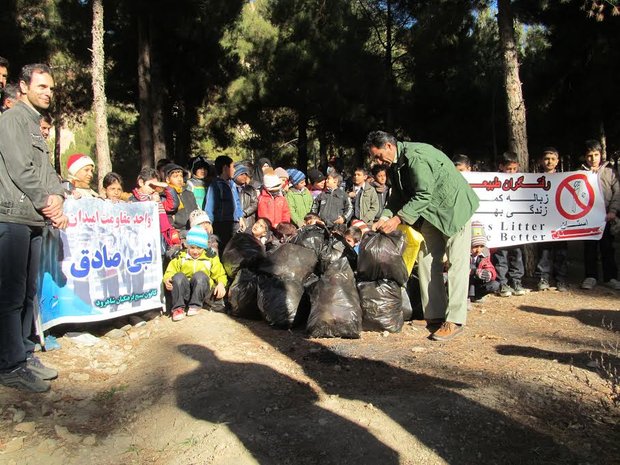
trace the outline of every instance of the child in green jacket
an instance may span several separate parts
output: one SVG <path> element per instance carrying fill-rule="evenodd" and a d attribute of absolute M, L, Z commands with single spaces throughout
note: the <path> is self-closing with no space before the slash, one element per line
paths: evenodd
<path fill-rule="evenodd" d="M 292 168 L 287 170 L 291 186 L 286 193 L 286 199 L 289 206 L 291 217 L 291 221 L 296 227 L 300 227 L 304 225 L 304 218 L 310 211 L 313 203 L 313 199 L 312 195 L 306 186 L 306 176 L 299 170 Z"/>
<path fill-rule="evenodd" d="M 169 263 L 163 277 L 165 288 L 172 293 L 172 321 L 178 321 L 184 318 L 186 306 L 188 316 L 196 315 L 201 309 L 205 301 L 212 292 L 215 299 L 222 299 L 226 292 L 227 279 L 225 271 L 217 255 L 211 257 L 207 255 L 209 235 L 201 226 L 195 226 L 188 232 L 186 237 L 187 251 L 183 251 Z"/>

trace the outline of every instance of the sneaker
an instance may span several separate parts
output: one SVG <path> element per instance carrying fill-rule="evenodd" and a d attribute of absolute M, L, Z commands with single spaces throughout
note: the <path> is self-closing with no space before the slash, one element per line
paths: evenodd
<path fill-rule="evenodd" d="M 179 321 L 185 318 L 185 312 L 183 308 L 178 308 L 174 310 L 173 309 L 171 319 L 172 317 L 172 321 Z"/>
<path fill-rule="evenodd" d="M 564 281 L 557 281 L 556 286 L 557 291 L 560 292 L 567 292 L 568 290 L 568 284 Z"/>
<path fill-rule="evenodd" d="M 26 363 L 26 367 L 38 377 L 44 380 L 50 380 L 54 379 L 58 377 L 58 372 L 54 369 L 47 367 L 42 363 L 38 357 L 33 355 L 28 357 Z"/>
<path fill-rule="evenodd" d="M 502 297 L 509 297 L 513 294 L 514 290 L 509 286 L 506 284 L 502 284 L 500 289 L 499 294 Z"/>
<path fill-rule="evenodd" d="M 549 289 L 550 287 L 549 283 L 546 279 L 542 278 L 541 278 L 538 283 L 537 286 L 538 291 L 544 291 Z"/>
<path fill-rule="evenodd" d="M 472 299 L 472 302 L 476 304 L 481 304 L 485 303 L 487 299 L 487 295 L 484 295 L 476 299 Z"/>
<path fill-rule="evenodd" d="M 192 306 L 188 308 L 187 312 L 187 316 L 193 316 L 198 315 L 201 309 L 200 307 L 196 307 Z"/>
<path fill-rule="evenodd" d="M 516 281 L 513 284 L 513 295 L 518 296 L 522 296 L 524 295 L 529 291 L 523 287 L 520 282 Z"/>
<path fill-rule="evenodd" d="M 433 333 L 436 331 L 444 324 L 445 320 L 443 319 L 427 319 L 426 322 L 426 326 L 429 332 Z"/>
<path fill-rule="evenodd" d="M 431 339 L 437 341 L 448 341 L 454 338 L 463 333 L 464 329 L 464 326 L 451 322 L 446 321 L 442 324 L 440 328 L 431 335 Z"/>
<path fill-rule="evenodd" d="M 5 373 L 0 373 L 0 384 L 8 387 L 12 387 L 20 390 L 34 392 L 45 392 L 49 390 L 51 386 L 49 382 L 42 379 L 36 375 L 29 369 L 25 366 L 20 366 L 9 372 Z"/>
<path fill-rule="evenodd" d="M 585 278 L 581 285 L 581 288 L 586 290 L 590 290 L 594 288 L 596 286 L 597 282 L 598 281 L 594 278 L 590 277 L 586 278 Z"/>
<path fill-rule="evenodd" d="M 620 281 L 619 281 L 615 279 L 610 279 L 609 281 L 605 282 L 605 286 L 614 290 L 620 290 Z"/>

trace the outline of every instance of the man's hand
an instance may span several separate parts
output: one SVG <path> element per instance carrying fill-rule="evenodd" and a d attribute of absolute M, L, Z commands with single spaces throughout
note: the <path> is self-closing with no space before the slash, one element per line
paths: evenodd
<path fill-rule="evenodd" d="M 66 215 L 62 214 L 60 216 L 51 219 L 52 226 L 58 229 L 65 230 L 68 224 L 68 218 Z"/>
<path fill-rule="evenodd" d="M 64 200 L 61 196 L 57 195 L 48 196 L 47 204 L 41 211 L 46 218 L 53 219 L 62 215 L 62 208 Z"/>
<path fill-rule="evenodd" d="M 397 226 L 402 223 L 400 217 L 396 216 L 393 217 L 385 221 L 378 229 L 380 231 L 384 233 L 388 234 L 396 230 Z"/>
<path fill-rule="evenodd" d="M 216 299 L 218 299 L 223 298 L 226 292 L 225 286 L 221 283 L 218 283 L 215 288 L 213 294 Z"/>
<path fill-rule="evenodd" d="M 378 230 L 382 227 L 386 220 L 387 219 L 379 219 L 379 220 L 372 224 L 371 228 L 373 231 L 377 231 Z"/>
<path fill-rule="evenodd" d="M 172 282 L 170 278 L 164 280 L 164 285 L 167 291 L 172 291 L 173 287 L 173 286 Z"/>

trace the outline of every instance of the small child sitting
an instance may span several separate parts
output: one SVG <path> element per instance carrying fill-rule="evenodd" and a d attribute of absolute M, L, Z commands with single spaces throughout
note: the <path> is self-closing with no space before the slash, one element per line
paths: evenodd
<path fill-rule="evenodd" d="M 359 251 L 360 243 L 362 236 L 362 231 L 359 227 L 351 226 L 344 232 L 343 236 L 347 243 L 353 248 L 355 252 L 359 255 Z"/>
<path fill-rule="evenodd" d="M 252 227 L 250 233 L 264 245 L 271 239 L 271 223 L 268 219 L 264 218 L 258 218 Z"/>
<path fill-rule="evenodd" d="M 500 289 L 500 283 L 496 281 L 497 273 L 494 266 L 491 261 L 489 252 L 486 246 L 486 235 L 484 225 L 479 222 L 475 221 L 471 223 L 472 231 L 470 267 L 469 290 L 468 297 L 470 301 L 482 302 L 487 294 L 494 293 Z"/>
<path fill-rule="evenodd" d="M 227 279 L 225 271 L 217 255 L 209 257 L 206 251 L 209 247 L 209 235 L 202 227 L 198 226 L 190 229 L 186 236 L 187 251 L 182 252 L 170 262 L 164 274 L 163 281 L 166 289 L 172 292 L 172 321 L 179 321 L 185 317 L 185 310 L 187 306 L 187 316 L 196 315 L 201 310 L 206 299 L 212 294 L 215 299 L 222 299 L 226 292 Z"/>

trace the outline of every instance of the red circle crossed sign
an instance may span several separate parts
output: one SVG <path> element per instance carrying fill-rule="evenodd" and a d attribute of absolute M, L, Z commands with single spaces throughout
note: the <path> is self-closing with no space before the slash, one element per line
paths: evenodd
<path fill-rule="evenodd" d="M 595 195 L 594 190 L 590 184 L 586 175 L 584 174 L 574 174 L 561 181 L 557 188 L 556 192 L 555 201 L 557 209 L 562 216 L 568 219 L 573 220 L 581 218 L 591 211 L 595 201 Z M 561 197 L 565 189 L 572 198 L 573 198 L 576 211 L 575 213 L 569 213 L 562 204 Z M 579 194 L 572 183 L 575 181 L 582 181 L 586 189 L 588 196 L 586 204 L 579 196 Z M 571 206 L 573 205 L 571 201 Z"/>

